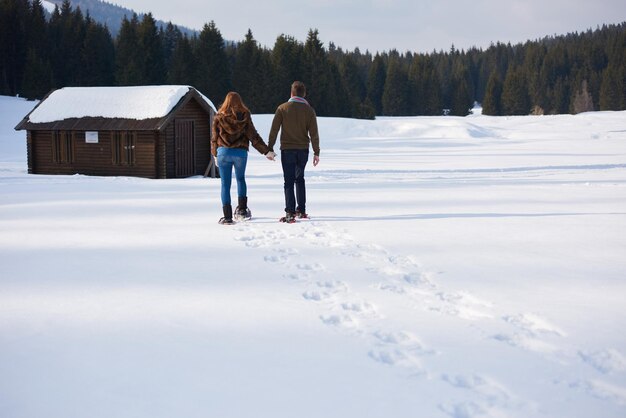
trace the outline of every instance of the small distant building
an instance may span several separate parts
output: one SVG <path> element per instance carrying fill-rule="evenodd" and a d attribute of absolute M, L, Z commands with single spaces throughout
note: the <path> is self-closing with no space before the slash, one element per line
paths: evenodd
<path fill-rule="evenodd" d="M 212 102 L 192 86 L 164 86 L 112 87 L 69 87 L 56 90 L 48 94 L 14 129 L 27 131 L 27 148 L 28 172 L 32 174 L 79 174 L 105 176 L 133 176 L 151 178 L 179 178 L 215 172 L 210 151 L 211 124 L 216 111 Z"/>

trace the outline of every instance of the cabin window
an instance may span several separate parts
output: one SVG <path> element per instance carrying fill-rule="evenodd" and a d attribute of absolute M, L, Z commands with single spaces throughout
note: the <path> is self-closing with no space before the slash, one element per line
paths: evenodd
<path fill-rule="evenodd" d="M 112 139 L 112 161 L 114 165 L 125 165 L 130 166 L 135 165 L 135 152 L 136 134 L 128 131 L 113 131 L 111 135 Z"/>
<path fill-rule="evenodd" d="M 73 137 L 73 133 L 68 131 L 54 131 L 53 134 L 52 154 L 54 163 L 61 164 L 73 163 L 74 161 Z"/>

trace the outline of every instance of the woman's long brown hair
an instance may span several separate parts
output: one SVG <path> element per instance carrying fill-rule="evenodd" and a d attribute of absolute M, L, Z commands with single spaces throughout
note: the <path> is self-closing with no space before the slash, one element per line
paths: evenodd
<path fill-rule="evenodd" d="M 226 95 L 225 99 L 218 112 L 219 113 L 227 114 L 229 113 L 235 115 L 239 112 L 245 112 L 250 113 L 249 109 L 245 105 L 240 95 L 236 92 L 231 91 Z"/>

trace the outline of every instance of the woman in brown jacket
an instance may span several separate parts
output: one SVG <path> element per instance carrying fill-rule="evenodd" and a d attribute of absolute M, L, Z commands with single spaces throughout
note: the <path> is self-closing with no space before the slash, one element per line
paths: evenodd
<path fill-rule="evenodd" d="M 250 144 L 269 159 L 274 161 L 275 155 L 268 147 L 256 130 L 252 121 L 249 109 L 245 105 L 239 94 L 235 92 L 229 92 L 214 119 L 212 127 L 211 152 L 216 159 L 220 174 L 221 182 L 221 198 L 224 216 L 219 220 L 219 224 L 234 224 L 230 193 L 230 189 L 232 181 L 232 172 L 234 167 L 237 184 L 238 204 L 235 213 L 235 219 L 242 220 L 250 219 L 251 213 L 247 206 L 247 188 L 245 176 L 249 145 Z"/>

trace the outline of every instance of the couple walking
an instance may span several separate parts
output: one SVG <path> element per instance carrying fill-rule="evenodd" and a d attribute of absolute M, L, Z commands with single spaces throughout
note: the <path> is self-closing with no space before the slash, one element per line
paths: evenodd
<path fill-rule="evenodd" d="M 214 157 L 220 170 L 221 184 L 221 198 L 224 216 L 219 220 L 220 224 L 234 224 L 233 215 L 238 219 L 250 219 L 251 213 L 247 204 L 247 190 L 245 175 L 249 144 L 270 160 L 274 160 L 276 156 L 273 150 L 280 129 L 280 139 L 281 161 L 284 178 L 285 215 L 280 222 L 294 223 L 297 218 L 307 218 L 306 207 L 306 194 L 304 172 L 309 157 L 309 143 L 314 150 L 313 165 L 319 164 L 319 136 L 315 112 L 306 99 L 306 87 L 301 81 L 295 81 L 291 86 L 291 98 L 276 109 L 270 132 L 268 144 L 263 141 L 253 124 L 249 110 L 238 93 L 229 92 L 213 121 L 211 143 L 211 152 Z M 237 183 L 238 205 L 233 213 L 230 194 L 233 167 Z"/>

